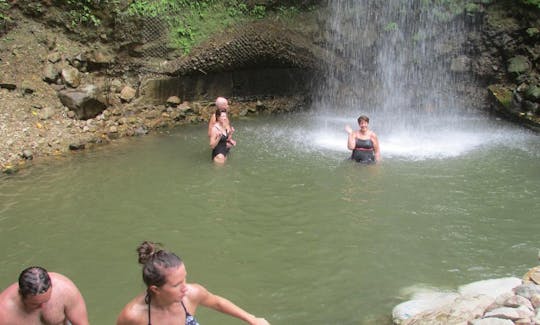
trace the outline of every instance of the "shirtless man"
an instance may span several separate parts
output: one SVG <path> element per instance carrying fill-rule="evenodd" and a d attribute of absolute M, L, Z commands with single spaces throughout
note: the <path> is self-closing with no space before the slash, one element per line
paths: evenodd
<path fill-rule="evenodd" d="M 0 325 L 89 325 L 85 302 L 79 290 L 71 280 L 61 274 L 49 272 L 42 268 L 37 266 L 33 266 L 26 269 L 21 272 L 18 283 L 12 284 L 0 294 Z"/>

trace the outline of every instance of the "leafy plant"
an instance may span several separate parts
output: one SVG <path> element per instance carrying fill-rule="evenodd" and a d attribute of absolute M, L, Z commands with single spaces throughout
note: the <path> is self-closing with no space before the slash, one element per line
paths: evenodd
<path fill-rule="evenodd" d="M 90 26 L 97 26 L 101 25 L 101 21 L 98 17 L 94 15 L 94 1 L 90 0 L 67 0 L 68 14 L 71 19 L 72 28 L 80 24 Z"/>
<path fill-rule="evenodd" d="M 248 6 L 248 2 L 241 0 L 133 0 L 127 9 L 123 14 L 142 18 L 149 17 L 159 17 L 169 26 L 170 45 L 188 54 L 192 47 L 220 30 L 233 25 L 256 19 L 261 19 L 267 16 L 267 7 L 263 5 Z M 289 7 L 283 6 L 276 9 L 278 17 L 290 18 L 299 13 L 299 9 L 293 6 Z"/>
<path fill-rule="evenodd" d="M 255 5 L 253 9 L 251 11 L 251 15 L 256 18 L 259 19 L 261 19 L 265 17 L 266 15 L 266 7 L 262 5 Z"/>
<path fill-rule="evenodd" d="M 9 7 L 9 3 L 8 5 L 7 0 L 0 0 L 0 22 L 7 20 L 7 19 L 4 13 Z"/>
<path fill-rule="evenodd" d="M 526 4 L 527 4 L 535 6 L 539 8 L 540 8 L 540 0 L 521 0 Z"/>

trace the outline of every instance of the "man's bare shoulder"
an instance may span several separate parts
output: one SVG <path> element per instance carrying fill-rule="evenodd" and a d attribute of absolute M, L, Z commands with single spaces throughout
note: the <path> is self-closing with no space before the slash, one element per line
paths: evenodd
<path fill-rule="evenodd" d="M 18 308 L 16 300 L 18 296 L 18 284 L 14 283 L 0 293 L 0 325 L 5 325 L 12 324 L 16 323 L 16 318 Z"/>
<path fill-rule="evenodd" d="M 63 288 L 75 290 L 79 291 L 78 290 L 78 289 L 74 282 L 66 276 L 62 275 L 63 274 L 52 272 L 48 273 L 51 279 L 51 281 L 55 287 L 61 286 Z"/>
<path fill-rule="evenodd" d="M 18 295 L 18 285 L 17 283 L 13 283 L 8 287 L 0 293 L 0 306 L 3 306 L 8 303 L 13 303 L 13 297 Z"/>

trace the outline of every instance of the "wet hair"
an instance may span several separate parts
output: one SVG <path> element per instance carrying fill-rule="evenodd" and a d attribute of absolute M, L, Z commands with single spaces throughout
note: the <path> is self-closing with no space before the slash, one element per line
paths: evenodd
<path fill-rule="evenodd" d="M 44 268 L 37 266 L 33 266 L 27 268 L 20 273 L 18 281 L 19 287 L 19 293 L 23 299 L 30 295 L 34 296 L 46 293 L 51 286 L 51 280 L 48 273 Z"/>
<path fill-rule="evenodd" d="M 153 285 L 159 287 L 166 283 L 166 278 L 164 270 L 182 265 L 182 259 L 173 253 L 162 249 L 161 244 L 148 241 L 144 241 L 137 249 L 138 255 L 138 262 L 143 265 L 142 275 L 144 283 L 149 287 Z"/>
<path fill-rule="evenodd" d="M 217 121 L 221 115 L 221 113 L 226 113 L 227 111 L 223 109 L 217 108 L 215 112 L 216 120 Z"/>
<path fill-rule="evenodd" d="M 359 116 L 357 120 L 359 125 L 361 121 L 367 121 L 365 122 L 369 123 L 369 117 L 368 117 L 365 115 L 361 115 L 360 118 Z"/>

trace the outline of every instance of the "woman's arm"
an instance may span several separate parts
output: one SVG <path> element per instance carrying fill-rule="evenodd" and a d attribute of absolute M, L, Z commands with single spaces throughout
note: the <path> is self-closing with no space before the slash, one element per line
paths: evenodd
<path fill-rule="evenodd" d="M 213 127 L 210 134 L 210 142 L 209 144 L 212 149 L 214 149 L 219 142 L 221 135 L 219 131 L 218 131 L 216 127 Z"/>
<path fill-rule="evenodd" d="M 347 146 L 349 150 L 354 150 L 356 146 L 355 135 L 354 137 L 354 132 L 350 126 L 346 124 L 345 129 L 348 134 L 348 139 Z"/>
<path fill-rule="evenodd" d="M 216 118 L 215 114 L 212 114 L 210 117 L 209 123 L 208 126 L 208 136 L 211 137 L 213 128 L 216 123 Z"/>
<path fill-rule="evenodd" d="M 373 143 L 374 152 L 375 156 L 375 161 L 378 162 L 381 160 L 380 150 L 378 138 L 376 134 L 372 132 L 371 139 Z"/>
<path fill-rule="evenodd" d="M 264 318 L 259 318 L 251 314 L 239 307 L 229 300 L 223 297 L 214 294 L 210 292 L 202 286 L 197 284 L 190 284 L 191 290 L 189 298 L 195 300 L 194 303 L 203 305 L 204 306 L 240 319 L 251 325 L 270 325 Z"/>

